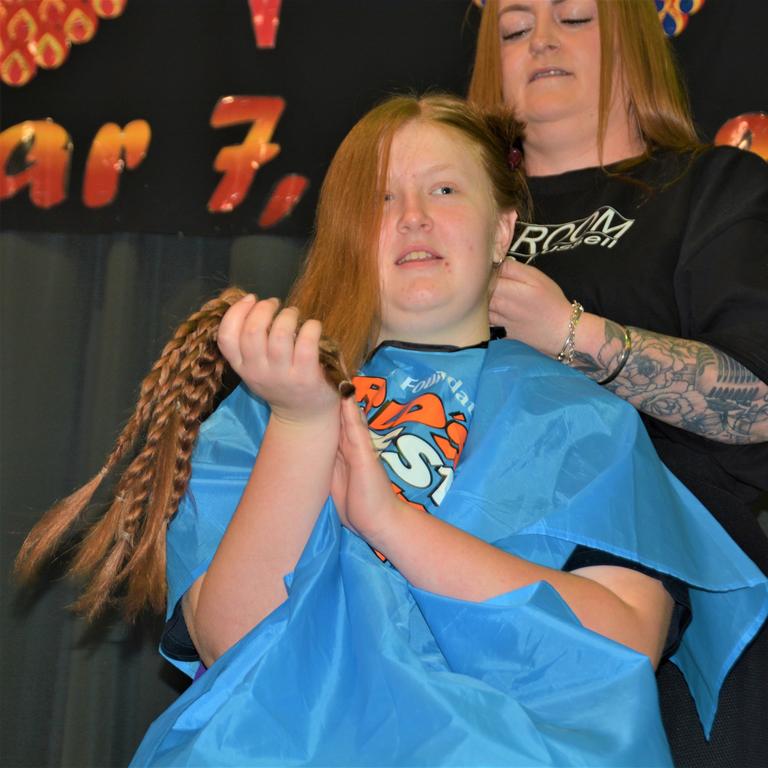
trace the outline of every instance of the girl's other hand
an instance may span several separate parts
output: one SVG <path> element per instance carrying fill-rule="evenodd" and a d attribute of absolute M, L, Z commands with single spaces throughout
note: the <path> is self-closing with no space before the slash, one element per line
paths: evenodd
<path fill-rule="evenodd" d="M 353 530 L 375 547 L 383 532 L 392 522 L 400 502 L 395 495 L 385 470 L 374 448 L 364 416 L 351 397 L 341 402 L 341 434 L 331 487 L 331 494 L 343 525 Z"/>
<path fill-rule="evenodd" d="M 223 355 L 251 392 L 264 399 L 270 406 L 274 417 L 285 423 L 314 421 L 338 410 L 339 395 L 327 381 L 319 362 L 320 321 L 308 320 L 298 327 L 299 315 L 297 307 L 289 307 L 279 310 L 280 302 L 274 298 L 259 301 L 252 295 L 248 295 L 233 305 L 224 315 L 218 333 L 218 345 Z"/>

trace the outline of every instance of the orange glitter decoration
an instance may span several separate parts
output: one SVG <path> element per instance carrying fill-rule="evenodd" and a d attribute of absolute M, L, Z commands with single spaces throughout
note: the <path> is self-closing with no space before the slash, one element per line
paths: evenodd
<path fill-rule="evenodd" d="M 67 60 L 71 44 L 83 44 L 92 40 L 98 29 L 99 19 L 114 19 L 123 13 L 128 0 L 0 0 L 0 78 L 5 84 L 19 87 L 29 82 L 36 73 L 38 66 L 47 69 L 58 68 Z"/>

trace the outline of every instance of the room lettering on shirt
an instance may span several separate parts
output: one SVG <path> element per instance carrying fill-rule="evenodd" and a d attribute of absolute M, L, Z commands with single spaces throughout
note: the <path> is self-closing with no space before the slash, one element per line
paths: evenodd
<path fill-rule="evenodd" d="M 632 226 L 636 220 L 626 218 L 614 208 L 606 205 L 602 206 L 586 217 L 568 222 L 552 224 L 538 224 L 526 222 L 518 222 L 515 232 L 515 238 L 507 254 L 531 264 L 538 256 L 549 252 L 569 250 L 581 245 L 597 246 L 607 248 L 613 248 Z"/>

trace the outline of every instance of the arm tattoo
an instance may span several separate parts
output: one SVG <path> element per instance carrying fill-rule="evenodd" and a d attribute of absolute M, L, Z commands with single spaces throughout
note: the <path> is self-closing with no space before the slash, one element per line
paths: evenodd
<path fill-rule="evenodd" d="M 632 351 L 622 372 L 608 387 L 643 412 L 664 422 L 717 441 L 729 443 L 750 443 L 768 440 L 768 386 L 744 366 L 726 354 L 704 343 L 667 336 L 631 327 Z M 575 358 L 575 366 L 597 380 L 608 375 L 616 366 L 623 346 L 623 329 L 616 323 L 606 319 L 603 341 L 595 356 L 578 352 Z"/>

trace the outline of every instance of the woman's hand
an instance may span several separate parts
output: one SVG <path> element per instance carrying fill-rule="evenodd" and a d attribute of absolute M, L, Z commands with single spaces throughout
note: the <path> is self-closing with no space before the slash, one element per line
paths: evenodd
<path fill-rule="evenodd" d="M 569 301 L 555 282 L 535 267 L 523 264 L 508 258 L 500 266 L 490 303 L 489 318 L 491 324 L 505 327 L 508 338 L 519 340 L 533 347 L 544 354 L 554 357 L 560 352 L 566 339 L 571 308 Z"/>
<path fill-rule="evenodd" d="M 337 456 L 331 487 L 331 493 L 342 524 L 353 530 L 374 546 L 385 528 L 391 525 L 396 515 L 398 505 L 403 503 L 395 496 L 385 470 L 373 446 L 364 416 L 351 397 L 341 403 L 341 431 Z"/>
<path fill-rule="evenodd" d="M 236 303 L 226 312 L 218 331 L 218 344 L 222 354 L 251 391 L 269 403 L 274 418 L 287 423 L 308 421 L 326 415 L 338 408 L 339 396 L 326 380 L 319 362 L 318 344 L 321 334 L 321 324 L 315 320 L 307 320 L 298 328 L 299 311 L 293 306 L 279 310 L 279 301 L 273 298 L 259 301 L 251 294 Z"/>
<path fill-rule="evenodd" d="M 625 356 L 625 329 L 621 324 L 586 311 L 581 317 L 575 333 L 575 353 L 572 366 L 599 383 L 619 369 L 619 373 L 607 387 L 644 413 L 681 429 L 724 443 L 754 443 L 768 441 L 768 385 L 739 362 L 715 348 L 701 342 L 663 335 L 635 327 L 630 328 L 631 347 Z M 491 323 L 505 327 L 508 337 L 525 342 L 543 353 L 554 357 L 560 352 L 567 336 L 570 304 L 557 284 L 536 268 L 507 259 L 501 266 L 490 304 L 489 317 Z"/>

